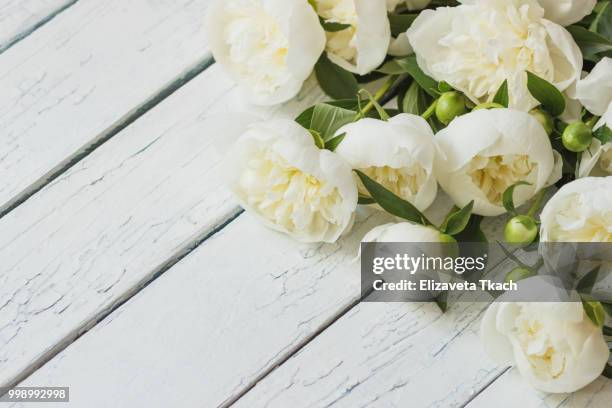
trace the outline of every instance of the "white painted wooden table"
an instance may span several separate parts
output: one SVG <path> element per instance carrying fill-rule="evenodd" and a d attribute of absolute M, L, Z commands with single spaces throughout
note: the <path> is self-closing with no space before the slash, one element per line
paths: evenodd
<path fill-rule="evenodd" d="M 323 96 L 312 79 L 295 100 L 273 110 L 246 106 L 233 85 L 210 58 L 202 23 L 208 0 L 0 0 L 0 386 L 70 386 L 70 403 L 56 406 L 93 407 L 208 407 L 234 405 L 243 407 L 464 406 L 547 406 L 611 406 L 612 384 L 602 379 L 573 396 L 545 396 L 526 387 L 512 370 L 492 364 L 483 354 L 477 333 L 484 304 L 463 304 L 442 315 L 434 304 L 387 304 L 359 303 L 359 272 L 353 260 L 360 238 L 372 227 L 389 219 L 383 213 L 361 212 L 352 235 L 334 245 L 303 245 L 261 227 L 240 209 L 224 187 L 219 169 L 222 158 L 210 120 L 231 111 L 249 111 L 265 117 L 295 115 Z M 504 220 L 488 220 L 488 233 L 497 233 Z M 446 210 L 438 207 L 433 218 Z"/>

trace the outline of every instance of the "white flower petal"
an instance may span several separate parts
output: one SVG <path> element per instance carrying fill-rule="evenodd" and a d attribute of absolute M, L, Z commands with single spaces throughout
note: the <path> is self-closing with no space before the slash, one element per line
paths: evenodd
<path fill-rule="evenodd" d="M 329 20 L 353 25 L 353 27 L 342 31 L 328 34 L 327 55 L 332 62 L 349 71 L 361 75 L 367 74 L 375 69 L 384 61 L 391 38 L 390 26 L 388 21 L 386 0 L 317 0 L 317 5 L 324 3 L 330 11 Z M 346 4 L 351 2 L 355 15 L 350 17 L 340 16 L 337 10 L 346 11 L 350 6 Z"/>
<path fill-rule="evenodd" d="M 540 216 L 542 224 L 540 233 L 542 242 L 601 242 L 612 242 L 612 231 L 609 227 L 612 223 L 612 176 L 607 177 L 589 177 L 578 179 L 562 187 L 546 204 Z"/>
<path fill-rule="evenodd" d="M 485 1 L 473 0 L 456 7 L 449 7 L 423 11 L 408 30 L 407 34 L 420 67 L 437 81 L 445 81 L 468 96 L 475 103 L 490 102 L 504 80 L 508 81 L 510 107 L 528 111 L 538 104 L 528 91 L 525 71 L 530 71 L 552 82 L 562 92 L 578 80 L 582 66 L 582 57 L 579 49 L 569 33 L 563 28 L 543 18 L 544 11 L 535 0 L 493 0 Z"/>
<path fill-rule="evenodd" d="M 592 12 L 597 2 L 596 0 L 538 0 L 541 5 L 545 10 L 545 18 L 563 26 L 567 26 L 580 21 Z"/>
<path fill-rule="evenodd" d="M 335 152 L 343 157 L 353 168 L 361 170 L 399 196 L 414 204 L 419 210 L 423 211 L 434 201 L 437 190 L 437 184 L 433 172 L 433 165 L 435 153 L 433 141 L 433 133 L 426 121 L 419 116 L 407 114 L 399 114 L 388 121 L 366 118 L 344 126 L 336 132 L 345 136 Z M 367 191 L 362 192 L 367 195 Z"/>
<path fill-rule="evenodd" d="M 327 150 L 319 149 L 314 145 L 311 134 L 292 120 L 274 120 L 251 125 L 231 149 L 226 160 L 226 171 L 229 187 L 246 210 L 264 222 L 268 227 L 288 234 L 301 242 L 334 242 L 351 227 L 357 202 L 357 191 L 350 166 L 339 156 Z"/>
<path fill-rule="evenodd" d="M 604 114 L 612 101 L 612 58 L 606 57 L 600 61 L 586 77 L 579 81 L 576 87 L 576 96 L 589 112 L 600 116 Z"/>
<path fill-rule="evenodd" d="M 510 109 L 494 109 L 490 110 L 478 110 L 456 118 L 449 125 L 435 136 L 437 155 L 435 163 L 435 174 L 442 188 L 453 200 L 457 206 L 462 207 L 474 200 L 474 213 L 487 216 L 501 215 L 505 210 L 501 204 L 501 196 L 507 187 L 519 181 L 529 181 L 532 186 L 522 186 L 515 191 L 515 202 L 518 206 L 531 198 L 541 189 L 558 178 L 558 168 L 555 164 L 553 150 L 548 137 L 540 124 L 530 115 L 521 111 Z M 476 185 L 476 178 L 480 184 Z"/>
<path fill-rule="evenodd" d="M 206 25 L 211 50 L 216 60 L 240 86 L 252 103 L 263 105 L 272 105 L 287 101 L 298 93 L 304 81 L 310 74 L 325 46 L 325 35 L 315 12 L 308 3 L 300 0 L 212 0 L 207 13 Z"/>

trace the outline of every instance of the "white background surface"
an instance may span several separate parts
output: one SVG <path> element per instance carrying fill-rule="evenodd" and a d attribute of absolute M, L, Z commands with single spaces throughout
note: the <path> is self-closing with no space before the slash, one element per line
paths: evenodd
<path fill-rule="evenodd" d="M 0 135 L 0 211 L 7 213 L 0 219 L 0 385 L 71 386 L 71 407 L 206 407 L 233 404 L 244 407 L 396 406 L 400 407 L 453 406 L 604 406 L 612 400 L 611 381 L 601 379 L 573 396 L 549 396 L 533 391 L 511 370 L 493 365 L 484 355 L 478 339 L 478 325 L 485 304 L 459 305 L 443 316 L 434 304 L 359 304 L 359 271 L 354 259 L 360 238 L 373 226 L 389 220 L 384 214 L 363 210 L 351 235 L 334 245 L 304 245 L 265 229 L 240 210 L 222 183 L 218 121 L 230 111 L 245 111 L 265 117 L 294 115 L 324 96 L 311 79 L 294 101 L 274 109 L 256 109 L 245 104 L 230 80 L 211 61 L 203 26 L 206 0 L 132 0 L 26 1 L 0 0 Z M 498 235 L 504 220 L 488 220 L 487 232 Z M 444 213 L 446 202 L 432 212 Z"/>

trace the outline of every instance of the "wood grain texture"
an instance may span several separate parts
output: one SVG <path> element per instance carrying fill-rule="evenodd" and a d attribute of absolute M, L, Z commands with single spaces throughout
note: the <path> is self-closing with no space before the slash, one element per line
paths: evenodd
<path fill-rule="evenodd" d="M 237 401 L 235 407 L 355 407 L 359 406 L 390 407 L 449 407 L 462 406 L 479 390 L 485 387 L 503 372 L 504 367 L 497 367 L 484 355 L 478 334 L 481 317 L 488 304 L 470 302 L 456 303 L 443 315 L 434 303 L 361 303 L 327 329 L 292 358 L 273 372 Z M 508 260 L 497 266 L 505 270 L 512 264 Z"/>
<path fill-rule="evenodd" d="M 366 210 L 360 217 L 354 231 L 337 245 L 305 245 L 263 228 L 248 215 L 240 216 L 102 322 L 35 373 L 21 385 L 71 383 L 75 390 L 73 397 L 77 403 L 88 401 L 97 406 L 132 406 L 140 401 L 150 407 L 165 406 L 172 402 L 184 407 L 219 406 L 232 401 L 332 321 L 351 307 L 359 297 L 359 264 L 350 262 L 354 259 L 360 239 L 371 227 L 389 219 L 386 215 L 375 211 L 371 216 Z M 387 323 L 381 323 L 387 305 L 367 304 L 350 311 L 347 316 L 360 315 L 360 309 L 369 311 L 360 324 L 371 329 L 367 345 L 378 353 L 398 342 L 400 347 L 435 348 L 420 368 L 429 373 L 429 380 L 440 371 L 447 372 L 448 355 L 475 350 L 478 346 L 473 331 L 484 305 L 462 306 L 460 311 L 443 317 L 434 304 L 399 304 L 389 309 Z M 347 371 L 363 361 L 364 354 L 356 353 L 354 344 L 361 344 L 363 337 L 333 330 L 335 324 L 321 336 L 333 336 L 335 355 L 345 353 Z M 482 386 L 499 372 L 497 368 L 482 360 L 477 360 L 469 367 L 473 376 L 464 380 L 464 388 Z M 457 364 L 448 375 L 449 382 L 464 378 L 467 368 Z M 97 402 L 91 402 L 91 393 L 101 385 L 110 391 Z M 303 365 L 317 368 L 318 357 L 309 354 Z M 299 358 L 299 354 L 273 373 L 284 372 L 286 365 Z M 324 395 L 322 389 L 312 391 L 312 397 Z M 296 406 L 307 406 L 308 396 Z M 258 400 L 253 406 L 264 406 Z M 425 333 L 412 338 L 420 330 Z M 405 343 L 400 339 L 408 333 Z M 379 342 L 388 337 L 388 343 Z"/>
<path fill-rule="evenodd" d="M 75 406 L 102 407 L 169 407 L 213 407 L 229 400 L 305 342 L 339 312 L 349 307 L 360 296 L 359 264 L 354 262 L 360 239 L 371 227 L 389 219 L 380 212 L 360 216 L 352 233 L 335 245 L 299 244 L 286 236 L 266 229 L 248 215 L 240 216 L 85 335 L 28 378 L 23 384 L 71 384 L 71 400 Z M 102 388 L 108 391 L 92 398 L 93 393 Z"/>
<path fill-rule="evenodd" d="M 0 53 L 13 44 L 29 34 L 37 27 L 63 9 L 76 1 L 74 0 L 0 0 Z"/>
<path fill-rule="evenodd" d="M 211 131 L 211 119 L 233 110 L 254 110 L 242 104 L 240 95 L 217 66 L 213 66 L 77 164 L 30 199 L 0 220 L 0 384 L 7 384 L 73 340 L 80 332 L 96 322 L 117 304 L 128 298 L 140 287 L 239 210 L 224 184 L 220 165 L 223 157 L 215 142 L 225 135 Z M 311 80 L 296 100 L 274 109 L 258 109 L 260 116 L 295 115 L 322 96 L 317 86 Z"/>
<path fill-rule="evenodd" d="M 586 387 L 572 394 L 550 394 L 539 392 L 530 387 L 521 377 L 516 369 L 510 369 L 475 398 L 467 407 L 472 408 L 487 408 L 491 407 L 504 408 L 524 407 L 529 408 L 558 408 L 562 407 L 575 408 L 602 408 L 611 406 L 612 396 L 612 380 L 601 377 Z"/>
<path fill-rule="evenodd" d="M 146 107 L 161 89 L 175 82 L 211 57 L 206 49 L 206 39 L 202 22 L 208 0 L 81 0 L 20 42 L 0 55 L 0 175 L 0 212 L 19 200 L 19 196 L 37 189 L 51 176 L 98 141 L 103 139 L 127 119 Z"/>

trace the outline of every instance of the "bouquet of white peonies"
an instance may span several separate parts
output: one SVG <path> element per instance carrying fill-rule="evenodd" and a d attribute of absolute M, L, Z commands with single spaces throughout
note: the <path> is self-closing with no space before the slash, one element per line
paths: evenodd
<path fill-rule="evenodd" d="M 223 0 L 213 0 L 207 19 L 207 28 L 213 55 L 254 105 L 276 105 L 294 98 L 311 74 L 330 99 L 308 108 L 297 117 L 256 122 L 244 126 L 226 161 L 229 186 L 244 208 L 268 226 L 303 242 L 334 242 L 351 230 L 357 205 L 369 206 L 401 218 L 402 222 L 377 227 L 365 239 L 417 242 L 486 241 L 479 227 L 482 218 L 510 213 L 503 235 L 508 243 L 526 245 L 538 240 L 552 242 L 612 242 L 612 0 Z M 601 374 L 612 377 L 606 336 L 612 335 L 612 328 L 605 326 L 606 315 L 612 316 L 612 304 L 583 299 L 577 303 L 494 303 L 483 318 L 483 338 L 487 352 L 502 363 L 515 365 L 534 387 L 547 392 L 572 392 L 590 383 Z M 423 214 L 435 201 L 440 187 L 456 205 L 441 225 L 435 225 Z M 537 217 L 549 186 L 560 188 Z M 529 209 L 521 213 L 517 208 L 530 201 Z"/>

